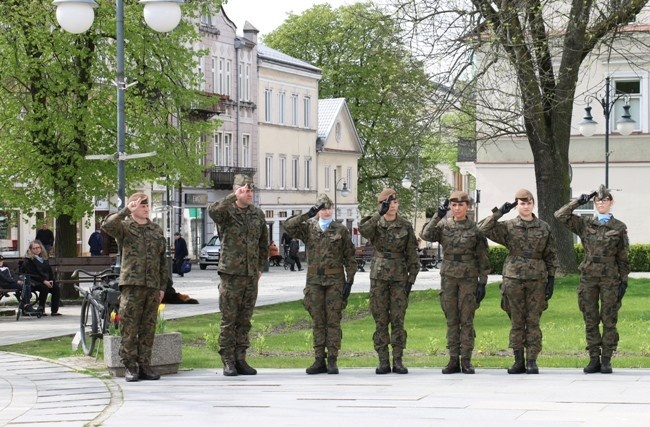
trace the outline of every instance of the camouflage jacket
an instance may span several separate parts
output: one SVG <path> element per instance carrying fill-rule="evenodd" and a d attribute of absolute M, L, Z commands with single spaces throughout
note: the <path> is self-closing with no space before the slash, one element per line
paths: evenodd
<path fill-rule="evenodd" d="M 411 223 L 399 216 L 392 222 L 387 221 L 377 213 L 372 216 L 366 216 L 361 220 L 359 228 L 360 234 L 371 242 L 375 249 L 371 264 L 370 278 L 383 280 L 415 282 L 419 269 L 419 260 L 417 250 L 417 242 Z"/>
<path fill-rule="evenodd" d="M 286 231 L 294 237 L 301 240 L 305 243 L 308 260 L 307 279 L 307 284 L 319 284 L 323 286 L 329 286 L 339 283 L 346 282 L 353 283 L 357 267 L 355 256 L 355 250 L 348 229 L 340 223 L 333 221 L 327 230 L 321 231 L 317 218 L 309 219 L 307 213 L 291 217 L 284 224 Z"/>
<path fill-rule="evenodd" d="M 209 215 L 216 224 L 221 241 L 221 247 L 218 271 L 227 274 L 245 276 L 257 276 L 264 268 L 268 260 L 268 230 L 264 213 L 258 208 L 252 205 L 242 209 L 235 204 L 236 198 L 234 194 L 230 194 L 225 198 L 210 205 L 208 209 Z"/>
<path fill-rule="evenodd" d="M 508 248 L 509 252 L 504 263 L 502 275 L 505 277 L 525 280 L 530 279 L 545 279 L 549 276 L 555 276 L 555 271 L 558 265 L 556 245 L 549 225 L 533 215 L 533 221 L 524 221 L 519 217 L 501 222 L 497 220 L 503 216 L 496 207 L 492 215 L 482 220 L 478 225 L 479 231 L 488 238 Z"/>
<path fill-rule="evenodd" d="M 629 251 L 629 242 L 626 225 L 612 216 L 607 223 L 601 225 L 596 216 L 584 217 L 571 214 L 578 206 L 577 200 L 573 200 L 555 212 L 555 217 L 580 238 L 585 251 L 585 258 L 579 267 L 582 274 L 589 277 L 606 277 L 626 281 L 630 270 L 628 257 Z"/>
<path fill-rule="evenodd" d="M 169 274 L 166 258 L 166 242 L 162 229 L 156 224 L 150 221 L 144 225 L 140 225 L 131 218 L 129 208 L 124 208 L 119 212 L 109 215 L 103 225 L 102 230 L 114 238 L 119 246 L 121 254 L 121 268 L 119 282 L 119 286 L 141 286 L 158 289 L 164 291 L 167 286 Z"/>
<path fill-rule="evenodd" d="M 444 255 L 440 272 L 441 275 L 459 278 L 478 278 L 479 283 L 487 283 L 487 276 L 490 271 L 488 256 L 488 247 L 486 238 L 480 233 L 476 224 L 470 220 L 456 221 L 452 218 L 439 219 L 436 215 L 425 227 L 420 236 L 424 241 L 437 242 L 442 245 Z"/>

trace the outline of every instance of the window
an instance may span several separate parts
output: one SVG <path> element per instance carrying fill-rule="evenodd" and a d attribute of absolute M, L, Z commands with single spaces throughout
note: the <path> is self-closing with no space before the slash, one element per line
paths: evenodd
<path fill-rule="evenodd" d="M 251 99 L 250 94 L 251 88 L 250 75 L 251 69 L 251 65 L 246 63 L 245 68 L 244 90 L 245 94 L 244 97 L 244 101 L 250 101 Z"/>
<path fill-rule="evenodd" d="M 215 165 L 219 166 L 223 166 L 222 149 L 222 133 L 218 132 L 215 132 L 213 137 L 214 145 L 214 161 Z"/>
<path fill-rule="evenodd" d="M 306 159 L 305 162 L 305 189 L 307 190 L 311 189 L 311 170 L 312 160 L 310 159 Z"/>
<path fill-rule="evenodd" d="M 614 92 L 612 96 L 616 97 L 620 95 L 624 95 L 614 105 L 612 117 L 610 117 L 611 122 L 609 127 L 616 133 L 616 122 L 619 121 L 624 113 L 624 104 L 627 97 L 630 107 L 629 111 L 632 119 L 636 121 L 635 131 L 642 130 L 642 124 L 641 99 L 642 95 L 641 80 L 638 78 L 627 78 L 621 77 L 613 80 L 613 86 Z"/>
<path fill-rule="evenodd" d="M 244 80 L 243 76 L 244 72 L 244 62 L 240 60 L 239 65 L 238 83 L 239 87 L 239 99 L 240 101 L 244 100 Z"/>
<path fill-rule="evenodd" d="M 272 167 L 273 157 L 272 155 L 268 155 L 267 154 L 265 163 L 266 167 L 265 174 L 265 187 L 269 190 L 272 186 Z"/>
<path fill-rule="evenodd" d="M 353 174 L 352 168 L 348 168 L 347 170 L 347 174 L 346 181 L 348 189 L 352 190 Z"/>
<path fill-rule="evenodd" d="M 224 149 L 223 160 L 224 166 L 232 166 L 232 133 L 224 133 L 224 142 L 223 140 Z"/>
<path fill-rule="evenodd" d="M 224 94 L 228 96 L 232 95 L 231 94 L 231 78 L 232 60 L 226 60 L 225 86 L 225 90 Z"/>
<path fill-rule="evenodd" d="M 205 77 L 204 73 L 203 62 L 205 58 L 199 58 L 198 63 L 198 67 L 197 71 L 199 78 L 198 89 L 204 91 L 205 89 Z"/>
<path fill-rule="evenodd" d="M 201 24 L 210 25 L 212 25 L 212 16 L 208 14 L 202 14 L 200 18 L 201 22 Z"/>
<path fill-rule="evenodd" d="M 330 188 L 331 172 L 330 166 L 326 166 L 324 170 L 324 178 L 325 190 L 328 191 L 329 191 Z"/>
<path fill-rule="evenodd" d="M 291 125 L 293 126 L 297 126 L 298 124 L 298 95 L 294 94 L 293 94 L 291 98 Z"/>
<path fill-rule="evenodd" d="M 303 101 L 304 105 L 304 110 L 303 125 L 306 129 L 310 127 L 311 105 L 311 98 L 309 97 L 305 97 Z"/>
<path fill-rule="evenodd" d="M 292 160 L 292 187 L 294 190 L 299 188 L 299 158 L 295 157 Z"/>
<path fill-rule="evenodd" d="M 219 57 L 218 62 L 218 77 L 217 88 L 216 92 L 220 94 L 225 94 L 226 92 L 224 85 L 224 59 Z"/>
<path fill-rule="evenodd" d="M 272 90 L 268 89 L 266 89 L 264 94 L 265 116 L 265 121 L 269 124 L 272 120 L 271 114 L 272 110 Z"/>
<path fill-rule="evenodd" d="M 281 157 L 279 160 L 279 185 L 280 189 L 285 189 L 286 187 L 286 157 Z"/>
<path fill-rule="evenodd" d="M 278 94 L 278 123 L 280 124 L 284 124 L 285 122 L 285 92 L 281 92 L 279 93 Z"/>
<path fill-rule="evenodd" d="M 246 168 L 250 167 L 250 136 L 251 135 L 245 134 L 243 135 L 242 136 L 242 167 Z"/>
<path fill-rule="evenodd" d="M 217 58 L 213 56 L 211 59 L 211 65 L 212 85 L 212 92 L 214 93 L 218 93 L 217 87 L 218 87 L 217 63 Z"/>

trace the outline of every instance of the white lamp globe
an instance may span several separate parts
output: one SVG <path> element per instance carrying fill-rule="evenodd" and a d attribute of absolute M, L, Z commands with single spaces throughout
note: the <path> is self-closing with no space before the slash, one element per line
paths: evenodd
<path fill-rule="evenodd" d="M 93 9 L 98 5 L 92 0 L 57 0 L 52 3 L 57 6 L 56 13 L 56 17 L 59 24 L 65 31 L 74 34 L 80 34 L 89 30 L 94 21 L 94 13 Z"/>
<path fill-rule="evenodd" d="M 180 5 L 183 1 L 173 0 L 141 0 L 140 3 L 144 3 L 144 19 L 148 26 L 155 31 L 163 33 L 170 32 L 176 28 L 180 22 L 181 18 L 181 10 Z"/>

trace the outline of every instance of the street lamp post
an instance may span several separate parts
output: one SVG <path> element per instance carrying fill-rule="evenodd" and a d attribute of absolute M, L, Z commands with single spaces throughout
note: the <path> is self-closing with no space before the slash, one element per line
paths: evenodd
<path fill-rule="evenodd" d="M 609 148 L 610 120 L 610 116 L 614 108 L 615 104 L 621 97 L 625 98 L 624 112 L 617 124 L 617 129 L 620 134 L 626 136 L 631 134 L 635 127 L 636 122 L 631 119 L 629 100 L 629 95 L 620 94 L 610 101 L 610 76 L 605 78 L 605 92 L 603 97 L 599 99 L 596 95 L 590 97 L 599 102 L 603 109 L 603 113 L 605 121 L 605 187 L 609 189 L 609 157 L 610 153 Z M 592 136 L 595 132 L 597 124 L 593 119 L 591 112 L 591 107 L 588 103 L 585 109 L 585 116 L 583 121 L 579 124 L 579 128 L 582 135 L 587 137 Z"/>
<path fill-rule="evenodd" d="M 419 187 L 420 169 L 420 157 L 419 154 L 417 158 L 416 177 L 416 181 L 415 186 L 411 181 L 407 171 L 401 183 L 403 188 L 407 189 L 415 188 L 415 196 L 414 219 L 414 230 L 417 235 L 417 220 L 418 202 L 419 192 L 418 185 Z"/>
<path fill-rule="evenodd" d="M 342 197 L 346 197 L 350 194 L 350 190 L 348 189 L 347 184 L 343 181 L 343 187 L 339 190 L 338 186 L 340 182 L 344 180 L 344 178 L 337 179 L 337 171 L 338 170 L 334 169 L 334 180 L 335 184 L 334 189 L 334 220 L 337 221 L 337 213 L 338 209 L 337 200 L 337 194 L 340 190 Z"/>
<path fill-rule="evenodd" d="M 113 155 L 94 155 L 86 156 L 87 159 L 117 159 L 118 185 L 118 208 L 123 208 L 125 204 L 125 160 L 152 156 L 156 153 L 144 153 L 128 155 L 125 152 L 125 91 L 127 87 L 124 74 L 124 0 L 116 0 L 116 74 L 117 100 L 117 153 Z M 94 9 L 99 5 L 93 0 L 54 0 L 53 4 L 57 6 L 56 14 L 57 20 L 65 31 L 75 34 L 86 32 L 91 27 L 94 20 Z M 144 6 L 144 18 L 148 26 L 158 32 L 170 32 L 179 24 L 181 17 L 180 6 L 184 0 L 139 0 Z M 120 265 L 120 256 L 119 251 L 116 258 L 116 269 L 119 273 Z"/>

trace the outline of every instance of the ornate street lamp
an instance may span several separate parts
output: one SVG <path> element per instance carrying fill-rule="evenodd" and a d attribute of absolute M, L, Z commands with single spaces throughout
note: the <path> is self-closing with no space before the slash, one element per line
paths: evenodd
<path fill-rule="evenodd" d="M 344 180 L 344 178 L 337 179 L 337 172 L 334 168 L 334 180 L 335 184 L 334 193 L 334 219 L 336 222 L 337 218 L 338 207 L 337 202 L 337 194 L 340 190 L 342 197 L 347 197 L 351 192 L 344 181 L 341 189 L 338 188 L 340 182 Z"/>

